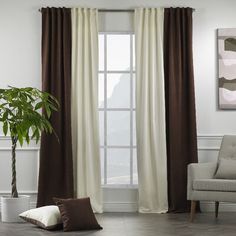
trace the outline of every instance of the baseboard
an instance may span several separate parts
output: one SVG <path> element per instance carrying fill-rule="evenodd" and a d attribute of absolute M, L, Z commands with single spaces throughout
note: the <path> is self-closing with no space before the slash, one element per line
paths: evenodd
<path fill-rule="evenodd" d="M 103 204 L 104 212 L 137 212 L 138 210 L 138 203 L 136 202 L 104 202 Z M 236 203 L 233 203 L 221 202 L 219 206 L 219 211 L 222 212 L 236 212 Z M 214 202 L 210 202 L 204 201 L 205 202 L 201 202 L 201 211 L 204 212 L 214 212 L 215 210 L 215 204 Z M 30 207 L 31 209 L 36 208 L 36 202 L 30 202 Z M 0 203 L 0 212 L 1 210 L 1 201 Z"/>
<path fill-rule="evenodd" d="M 220 202 L 219 207 L 219 211 L 222 212 L 236 212 L 236 203 L 230 203 L 224 202 Z M 215 210 L 215 203 L 213 202 L 209 202 L 205 201 L 207 202 L 202 202 L 200 203 L 201 207 L 201 211 L 204 212 L 214 212 Z"/>
<path fill-rule="evenodd" d="M 104 212 L 137 212 L 138 208 L 138 206 L 137 202 L 104 202 L 103 204 Z"/>
<path fill-rule="evenodd" d="M 103 204 L 104 210 L 104 212 L 137 212 L 138 208 L 138 204 L 137 203 L 121 202 L 107 202 Z M 30 202 L 30 209 L 36 208 L 36 202 Z M 1 201 L 0 203 L 0 213 L 1 211 Z"/>
<path fill-rule="evenodd" d="M 138 210 L 138 203 L 136 202 L 105 202 L 103 206 L 104 206 L 104 212 L 137 212 Z M 236 212 L 236 203 L 233 203 L 221 202 L 219 206 L 219 211 L 222 212 Z M 210 202 L 204 201 L 205 202 L 201 202 L 201 208 L 202 212 L 214 212 L 215 210 L 215 204 L 214 202 Z"/>

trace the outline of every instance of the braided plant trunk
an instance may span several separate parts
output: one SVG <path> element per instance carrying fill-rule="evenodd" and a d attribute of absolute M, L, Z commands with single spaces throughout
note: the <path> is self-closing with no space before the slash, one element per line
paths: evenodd
<path fill-rule="evenodd" d="M 18 198 L 18 195 L 16 183 L 16 151 L 17 137 L 14 136 L 10 139 L 12 139 L 12 197 L 14 198 Z"/>

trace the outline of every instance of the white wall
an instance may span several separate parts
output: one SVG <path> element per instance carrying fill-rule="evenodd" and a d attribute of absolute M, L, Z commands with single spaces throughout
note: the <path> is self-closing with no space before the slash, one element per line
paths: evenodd
<path fill-rule="evenodd" d="M 216 159 L 221 139 L 223 134 L 232 134 L 236 133 L 236 111 L 218 111 L 217 71 L 217 57 L 216 28 L 236 28 L 236 13 L 235 15 L 236 4 L 236 0 L 206 0 L 202 1 L 190 0 L 121 0 L 117 1 L 113 0 L 47 0 L 0 0 L 0 87 L 4 87 L 8 85 L 17 86 L 28 86 L 41 87 L 40 70 L 41 66 L 40 57 L 41 29 L 41 16 L 38 9 L 44 6 L 85 6 L 103 8 L 132 8 L 140 6 L 144 7 L 173 6 L 189 6 L 195 8 L 194 19 L 194 55 L 195 75 L 196 97 L 197 119 L 197 126 L 199 137 L 199 157 L 200 161 L 212 161 Z M 19 191 L 25 193 L 30 193 L 34 195 L 37 188 L 37 147 L 33 148 L 25 147 L 29 149 L 18 151 L 18 159 Z M 125 210 L 129 211 L 136 209 L 137 195 L 137 190 L 104 189 L 104 195 L 105 209 L 110 210 Z M 9 162 L 10 152 L 7 148 L 10 141 L 0 137 L 0 194 L 4 194 L 10 190 Z M 35 201 L 32 197 L 32 205 Z"/>

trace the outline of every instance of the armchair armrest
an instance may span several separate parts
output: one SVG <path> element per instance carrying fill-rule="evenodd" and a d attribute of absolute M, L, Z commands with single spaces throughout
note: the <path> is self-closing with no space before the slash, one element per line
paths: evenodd
<path fill-rule="evenodd" d="M 188 200 L 191 200 L 191 195 L 193 191 L 193 181 L 196 179 L 211 179 L 213 178 L 216 171 L 217 166 L 217 162 L 210 162 L 208 163 L 192 163 L 188 165 L 188 175 L 187 192 L 187 196 Z"/>

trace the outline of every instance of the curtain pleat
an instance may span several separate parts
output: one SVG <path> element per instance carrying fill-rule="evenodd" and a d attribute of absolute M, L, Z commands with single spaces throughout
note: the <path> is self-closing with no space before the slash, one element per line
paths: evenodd
<path fill-rule="evenodd" d="M 166 8 L 164 12 L 164 60 L 166 108 L 166 121 L 167 143 L 168 192 L 169 210 L 171 212 L 185 212 L 189 210 L 189 204 L 187 200 L 187 164 L 198 161 L 197 154 L 197 142 L 196 125 L 195 106 L 194 83 L 193 63 L 192 44 L 192 8 Z"/>
<path fill-rule="evenodd" d="M 100 163 L 99 131 L 98 112 L 98 24 L 97 15 L 98 13 L 96 9 L 78 8 L 73 8 L 72 11 L 72 125 L 73 155 L 76 171 L 75 176 L 77 197 L 90 197 L 93 209 L 97 212 L 102 212 L 101 176 Z"/>
<path fill-rule="evenodd" d="M 139 211 L 145 213 L 162 213 L 167 212 L 168 208 L 167 187 L 167 168 L 166 145 L 165 118 L 165 97 L 164 76 L 163 53 L 163 20 L 164 18 L 163 9 L 145 8 L 139 8 L 135 10 L 135 29 L 136 51 L 136 119 L 137 141 L 137 147 L 139 190 Z"/>
<path fill-rule="evenodd" d="M 40 157 L 40 162 L 37 207 L 53 204 L 52 197 L 68 198 L 73 197 L 73 173 L 72 152 L 71 129 L 71 10 L 66 8 L 43 8 L 42 11 L 42 90 L 50 93 L 57 98 L 60 104 L 60 108 L 58 112 L 54 112 L 50 120 L 59 139 L 54 135 L 46 135 L 43 133 L 41 138 Z"/>

